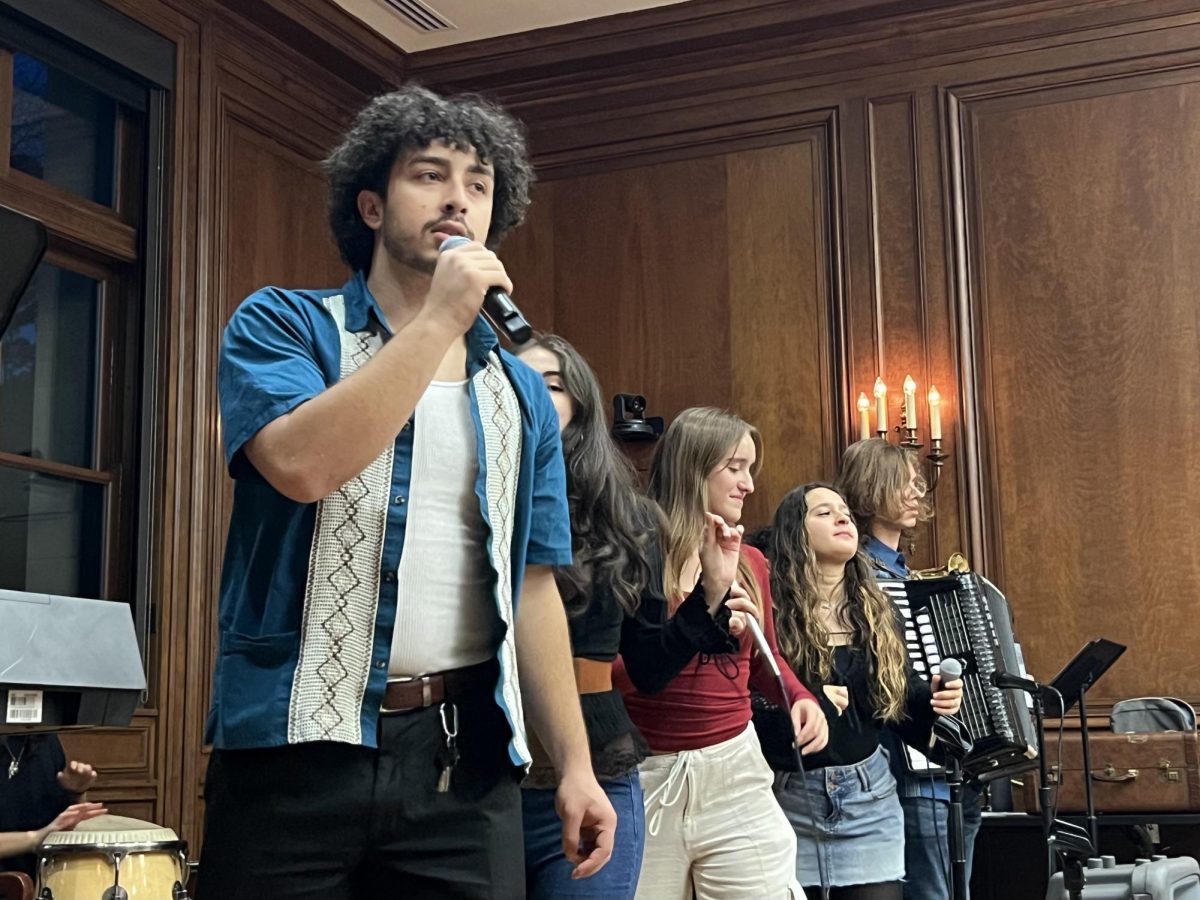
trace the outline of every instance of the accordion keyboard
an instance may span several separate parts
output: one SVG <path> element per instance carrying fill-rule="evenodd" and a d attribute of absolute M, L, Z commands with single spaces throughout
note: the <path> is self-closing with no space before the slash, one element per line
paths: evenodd
<path fill-rule="evenodd" d="M 943 578 L 902 581 L 882 579 L 878 584 L 893 602 L 901 616 L 906 649 L 915 673 L 929 682 L 944 658 L 953 657 L 963 664 L 964 698 L 959 716 L 975 742 L 975 749 L 964 765 L 965 772 L 985 779 L 1031 768 L 1036 757 L 1036 739 L 1032 719 L 1023 696 L 993 686 L 992 673 L 1021 672 L 1007 601 L 992 585 L 974 573 L 955 573 Z"/>

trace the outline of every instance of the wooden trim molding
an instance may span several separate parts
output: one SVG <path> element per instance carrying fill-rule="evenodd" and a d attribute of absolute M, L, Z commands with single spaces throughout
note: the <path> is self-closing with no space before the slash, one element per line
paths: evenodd
<path fill-rule="evenodd" d="M 258 0 L 250 4 L 242 0 L 216 0 L 229 8 L 239 21 L 252 21 L 262 29 L 314 63 L 327 73 L 335 73 L 358 91 L 368 95 L 384 91 L 403 82 L 406 78 L 407 56 L 400 48 L 378 34 L 340 6 L 328 0 Z"/>
<path fill-rule="evenodd" d="M 50 232 L 84 248 L 93 248 L 107 255 L 129 262 L 137 258 L 137 232 L 135 228 L 119 220 L 114 210 L 72 194 L 24 173 L 10 169 L 5 177 L 0 180 L 0 204 L 8 205 L 42 221 Z"/>
<path fill-rule="evenodd" d="M 12 116 L 12 109 L 14 97 L 13 64 L 12 52 L 0 46 L 0 179 L 7 177 L 10 167 Z"/>

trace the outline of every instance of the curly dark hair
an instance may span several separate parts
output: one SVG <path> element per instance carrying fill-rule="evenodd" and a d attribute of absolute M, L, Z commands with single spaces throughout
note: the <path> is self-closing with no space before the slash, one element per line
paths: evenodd
<path fill-rule="evenodd" d="M 818 609 L 826 599 L 834 602 L 835 617 L 842 619 L 853 631 L 853 645 L 866 650 L 871 676 L 870 698 L 877 717 L 895 723 L 907 718 L 907 655 L 891 602 L 879 589 L 866 555 L 860 549 L 845 562 L 843 579 L 833 596 L 823 597 L 817 578 L 817 559 L 810 542 L 807 521 L 809 492 L 822 487 L 842 496 L 837 487 L 817 481 L 791 490 L 780 503 L 772 522 L 766 555 L 771 565 L 770 584 L 774 607 L 776 635 L 780 651 L 803 680 L 828 682 L 833 671 L 833 647 Z"/>
<path fill-rule="evenodd" d="M 498 106 L 474 94 L 442 97 L 422 87 L 413 85 L 374 98 L 358 113 L 343 140 L 323 164 L 330 183 L 329 222 L 341 256 L 354 271 L 369 272 L 376 234 L 363 221 L 356 205 L 359 192 L 370 189 L 385 197 L 390 172 L 397 159 L 439 140 L 458 149 L 472 149 L 495 170 L 494 198 L 487 244 L 493 250 L 508 231 L 522 222 L 530 200 L 530 187 L 534 177 L 528 155 L 523 125 Z"/>
<path fill-rule="evenodd" d="M 521 350 L 542 347 L 556 356 L 564 386 L 576 407 L 571 419 L 563 430 L 562 437 L 574 555 L 573 565 L 555 568 L 555 576 L 562 598 L 572 613 L 580 612 L 598 587 L 606 588 L 629 615 L 637 612 L 643 592 L 659 573 L 651 571 L 652 545 L 657 540 L 659 520 L 655 506 L 636 489 L 636 472 L 626 456 L 617 448 L 610 434 L 600 384 L 592 368 L 574 346 L 558 335 L 544 334 Z"/>

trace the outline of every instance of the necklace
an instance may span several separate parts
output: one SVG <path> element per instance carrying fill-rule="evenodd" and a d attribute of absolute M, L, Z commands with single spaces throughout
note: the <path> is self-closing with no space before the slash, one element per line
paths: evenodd
<path fill-rule="evenodd" d="M 7 740 L 4 741 L 4 747 L 11 760 L 8 767 L 8 778 L 11 780 L 17 773 L 29 742 L 27 737 L 22 745 L 18 754 L 14 755 Z"/>

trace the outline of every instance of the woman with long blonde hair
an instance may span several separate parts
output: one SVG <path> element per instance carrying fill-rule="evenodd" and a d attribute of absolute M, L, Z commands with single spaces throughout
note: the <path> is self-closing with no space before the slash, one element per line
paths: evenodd
<path fill-rule="evenodd" d="M 647 817 L 646 848 L 637 897 L 655 900 L 716 900 L 751 897 L 767 900 L 802 896 L 795 875 L 795 837 L 771 791 L 772 777 L 751 724 L 750 685 L 790 711 L 796 743 L 807 753 L 819 751 L 825 744 L 827 723 L 813 695 L 783 666 L 789 697 L 782 697 L 768 662 L 754 651 L 746 625 L 747 615 L 760 620 L 776 657 L 767 564 L 759 551 L 741 544 L 742 504 L 751 492 L 762 454 L 758 431 L 734 414 L 711 408 L 693 408 L 680 413 L 661 440 L 652 463 L 649 492 L 665 514 L 665 596 L 673 605 L 690 592 L 729 597 L 726 613 L 730 638 L 724 652 L 700 654 L 655 694 L 640 690 L 616 669 L 629 712 L 653 753 L 640 767 Z M 713 529 L 737 555 L 736 568 L 724 580 L 710 577 L 699 559 L 702 544 Z"/>
<path fill-rule="evenodd" d="M 820 688 L 829 721 L 829 742 L 823 751 L 810 757 L 805 775 L 781 772 L 776 783 L 777 796 L 798 837 L 797 875 L 812 885 L 820 852 L 833 900 L 901 900 L 904 872 L 904 821 L 893 776 L 880 740 L 888 728 L 913 746 L 927 750 L 935 715 L 955 715 L 961 702 L 962 684 L 958 679 L 941 686 L 935 674 L 932 688 L 912 672 L 891 601 L 877 587 L 868 558 L 859 550 L 858 532 L 845 498 L 830 485 L 809 484 L 789 492 L 776 511 L 768 543 L 777 635 L 782 654 L 801 681 Z"/>

